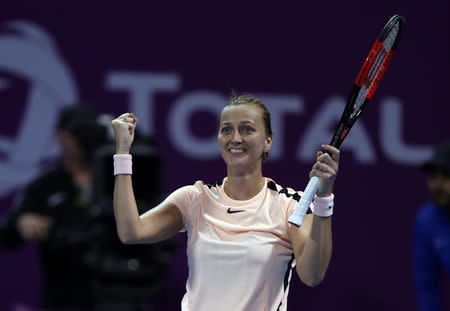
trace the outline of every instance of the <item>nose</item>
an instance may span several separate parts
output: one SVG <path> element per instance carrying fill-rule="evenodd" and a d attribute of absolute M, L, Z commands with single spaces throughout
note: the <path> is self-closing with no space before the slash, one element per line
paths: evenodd
<path fill-rule="evenodd" d="M 233 144 L 237 144 L 242 143 L 242 137 L 239 131 L 235 130 L 231 141 Z"/>

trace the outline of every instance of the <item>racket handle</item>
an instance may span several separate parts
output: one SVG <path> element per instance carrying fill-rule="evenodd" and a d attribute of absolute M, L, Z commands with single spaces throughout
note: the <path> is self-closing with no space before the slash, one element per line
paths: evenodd
<path fill-rule="evenodd" d="M 319 178 L 317 176 L 313 176 L 308 183 L 294 211 L 287 221 L 298 226 L 302 226 L 302 221 L 317 191 L 318 187 Z"/>

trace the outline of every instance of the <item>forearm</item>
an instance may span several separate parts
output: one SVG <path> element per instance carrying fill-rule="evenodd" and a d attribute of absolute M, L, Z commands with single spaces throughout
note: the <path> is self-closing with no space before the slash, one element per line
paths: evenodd
<path fill-rule="evenodd" d="M 332 247 L 331 216 L 325 218 L 313 215 L 310 229 L 302 250 L 295 253 L 302 253 L 297 260 L 297 272 L 302 281 L 309 286 L 314 286 L 320 283 L 324 278 L 330 259 L 331 259 Z M 296 228 L 296 230 L 300 229 L 301 228 Z"/>
<path fill-rule="evenodd" d="M 334 182 L 338 171 L 340 153 L 338 149 L 329 145 L 321 145 L 325 152 L 321 151 L 317 151 L 317 159 L 310 173 L 310 178 L 314 176 L 318 177 L 319 181 L 316 196 L 314 200 L 314 215 L 305 215 L 303 219 L 303 223 L 300 227 L 292 226 L 290 229 L 290 235 L 293 246 L 296 259 L 296 270 L 302 282 L 309 286 L 314 286 L 318 284 L 323 280 L 331 258 L 332 246 L 331 218 L 334 196 L 332 195 Z"/>
<path fill-rule="evenodd" d="M 120 240 L 124 243 L 132 243 L 138 238 L 139 234 L 140 220 L 132 185 L 132 180 L 131 175 L 118 175 L 115 177 L 114 198 L 114 211 L 116 222 L 117 230 Z"/>

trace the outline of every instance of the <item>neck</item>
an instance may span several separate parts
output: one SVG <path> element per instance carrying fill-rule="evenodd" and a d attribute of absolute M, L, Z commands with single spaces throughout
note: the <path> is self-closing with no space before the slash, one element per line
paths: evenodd
<path fill-rule="evenodd" d="M 246 200 L 250 199 L 259 193 L 262 188 L 264 184 L 264 180 L 261 169 L 241 174 L 239 174 L 228 170 L 228 177 L 227 181 L 224 186 L 224 190 L 227 195 L 231 198 L 237 200 Z"/>

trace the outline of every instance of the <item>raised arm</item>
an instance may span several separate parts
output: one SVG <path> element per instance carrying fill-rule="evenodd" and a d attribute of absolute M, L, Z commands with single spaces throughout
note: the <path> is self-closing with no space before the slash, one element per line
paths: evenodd
<path fill-rule="evenodd" d="M 292 225 L 289 231 L 294 250 L 296 261 L 296 270 L 302 282 L 309 286 L 316 286 L 323 280 L 331 258 L 332 246 L 331 217 L 323 217 L 315 215 L 305 215 L 301 228 L 294 225 Z M 327 197 L 331 195 L 334 182 L 338 170 L 339 162 L 339 150 L 328 145 L 321 146 L 329 153 L 322 153 L 320 150 L 317 154 L 317 160 L 310 173 L 310 177 L 315 176 L 319 176 L 319 184 L 317 196 L 322 197 Z"/>
<path fill-rule="evenodd" d="M 126 244 L 145 243 L 154 243 L 169 238 L 179 232 L 183 227 L 183 221 L 181 213 L 174 204 L 165 201 L 156 207 L 150 210 L 141 216 L 139 215 L 133 190 L 131 175 L 125 174 L 120 174 L 115 176 L 114 199 L 114 210 L 118 235 L 121 241 Z M 130 149 L 134 138 L 134 132 L 137 123 L 137 119 L 132 113 L 126 113 L 111 122 L 114 131 L 116 144 L 116 154 L 129 154 Z"/>

